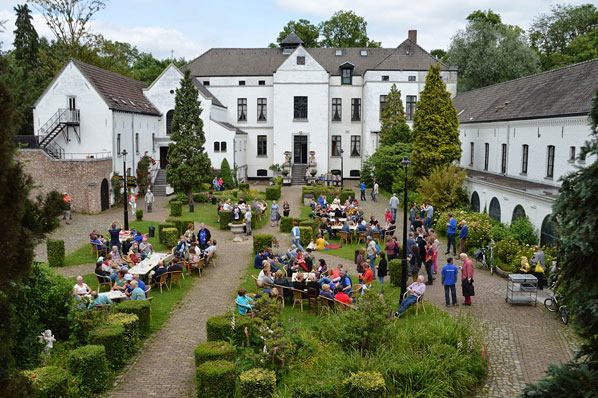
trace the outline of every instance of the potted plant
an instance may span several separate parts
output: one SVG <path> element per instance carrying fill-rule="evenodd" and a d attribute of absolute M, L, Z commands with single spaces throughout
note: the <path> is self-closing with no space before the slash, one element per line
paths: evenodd
<path fill-rule="evenodd" d="M 285 177 L 289 175 L 289 170 L 285 169 L 282 171 L 283 176 L 285 176 Z"/>
<path fill-rule="evenodd" d="M 310 170 L 311 176 L 314 177 L 317 173 L 317 169 L 314 168 Z"/>

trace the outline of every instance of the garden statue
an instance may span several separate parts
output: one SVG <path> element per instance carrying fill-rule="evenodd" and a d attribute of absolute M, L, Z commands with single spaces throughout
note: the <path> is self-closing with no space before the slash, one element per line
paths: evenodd
<path fill-rule="evenodd" d="M 290 151 L 286 151 L 284 152 L 285 158 L 285 165 L 290 165 L 291 157 L 291 153 Z"/>
<path fill-rule="evenodd" d="M 317 164 L 315 162 L 315 151 L 310 151 L 310 154 L 309 165 L 313 165 Z"/>
<path fill-rule="evenodd" d="M 45 344 L 44 351 L 44 355 L 48 355 L 50 351 L 53 347 L 53 342 L 57 341 L 56 340 L 52 333 L 50 329 L 47 329 L 38 337 L 40 344 Z"/>

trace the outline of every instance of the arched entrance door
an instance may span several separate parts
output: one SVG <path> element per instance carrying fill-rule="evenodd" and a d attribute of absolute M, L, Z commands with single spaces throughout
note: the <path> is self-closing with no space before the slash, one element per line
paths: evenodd
<path fill-rule="evenodd" d="M 105 210 L 109 209 L 109 185 L 108 181 L 105 177 L 102 181 L 101 186 L 101 211 L 105 211 Z"/>
<path fill-rule="evenodd" d="M 499 201 L 496 197 L 493 197 L 490 203 L 489 210 L 489 216 L 493 219 L 500 222 L 501 220 L 501 209 Z"/>
<path fill-rule="evenodd" d="M 475 190 L 472 194 L 471 200 L 471 204 L 472 210 L 479 213 L 480 211 L 480 199 L 478 194 Z"/>
<path fill-rule="evenodd" d="M 540 245 L 542 246 L 554 244 L 554 241 L 558 238 L 558 234 L 555 227 L 550 215 L 549 215 L 544 218 L 541 228 L 540 241 Z"/>
<path fill-rule="evenodd" d="M 513 213 L 511 223 L 512 223 L 518 220 L 526 217 L 526 213 L 524 209 L 521 205 L 517 205 L 514 210 Z"/>

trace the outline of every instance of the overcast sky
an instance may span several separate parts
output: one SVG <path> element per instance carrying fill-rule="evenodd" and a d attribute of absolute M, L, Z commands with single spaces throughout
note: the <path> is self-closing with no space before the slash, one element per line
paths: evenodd
<path fill-rule="evenodd" d="M 92 24 L 93 31 L 113 40 L 129 42 L 144 52 L 150 52 L 158 58 L 170 57 L 170 51 L 174 50 L 174 57 L 195 58 L 211 47 L 264 47 L 275 40 L 282 27 L 290 20 L 307 19 L 315 24 L 330 17 L 337 9 L 352 10 L 368 22 L 368 34 L 371 39 L 382 42 L 383 47 L 395 47 L 406 38 L 408 29 L 418 29 L 418 43 L 426 49 L 447 48 L 454 33 L 465 26 L 465 18 L 472 10 L 489 8 L 501 15 L 503 22 L 527 29 L 536 16 L 550 11 L 551 5 L 559 3 L 579 4 L 592 2 L 573 0 L 464 0 L 460 1 L 434 0 L 405 1 L 399 0 L 224 0 L 217 1 L 194 0 L 107 0 L 107 7 L 98 13 Z M 12 47 L 15 16 L 13 6 L 24 1 L 0 0 L 0 20 L 7 20 L 5 32 L 0 33 L 3 50 Z M 40 35 L 53 38 L 42 17 L 34 10 L 34 25 Z"/>

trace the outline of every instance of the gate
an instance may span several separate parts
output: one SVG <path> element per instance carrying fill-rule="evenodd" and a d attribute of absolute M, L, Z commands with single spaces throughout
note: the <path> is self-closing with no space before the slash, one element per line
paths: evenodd
<path fill-rule="evenodd" d="M 101 186 L 101 211 L 105 211 L 105 210 L 109 209 L 109 185 L 108 181 L 105 177 L 102 181 Z"/>

